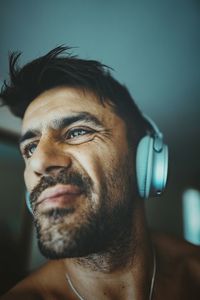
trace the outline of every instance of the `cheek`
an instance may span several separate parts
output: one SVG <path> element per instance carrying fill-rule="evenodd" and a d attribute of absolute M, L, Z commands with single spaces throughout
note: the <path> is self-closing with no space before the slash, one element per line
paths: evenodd
<path fill-rule="evenodd" d="M 24 173 L 24 179 L 26 187 L 28 187 L 28 174 L 27 169 L 25 166 Z"/>
<path fill-rule="evenodd" d="M 27 167 L 25 167 L 24 174 L 24 178 L 26 189 L 30 192 L 34 187 L 36 183 L 33 182 L 33 178 L 30 171 Z"/>
<path fill-rule="evenodd" d="M 96 189 L 96 185 L 98 180 L 98 176 L 101 171 L 102 167 L 101 162 L 99 155 L 90 149 L 88 149 L 84 151 L 84 149 L 81 149 L 81 150 L 77 152 L 73 155 L 74 157 L 75 162 L 77 162 L 80 168 L 92 179 L 93 183 L 95 186 L 94 188 Z"/>
<path fill-rule="evenodd" d="M 77 152 L 73 155 L 80 165 L 92 180 L 95 186 L 95 190 L 97 187 L 99 190 L 99 185 L 101 184 L 102 180 L 108 176 L 112 170 L 116 170 L 119 166 L 121 154 L 116 150 L 116 147 L 94 147 L 94 149 L 91 145 L 91 147 L 85 147 L 85 150 L 83 147 Z"/>
<path fill-rule="evenodd" d="M 30 191 L 30 178 L 29 173 L 26 167 L 25 166 L 24 175 L 24 179 L 27 190 Z"/>

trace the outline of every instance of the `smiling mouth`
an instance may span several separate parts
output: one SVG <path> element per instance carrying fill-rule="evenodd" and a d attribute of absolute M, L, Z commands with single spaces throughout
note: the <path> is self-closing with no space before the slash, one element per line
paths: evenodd
<path fill-rule="evenodd" d="M 37 201 L 36 206 L 41 205 L 49 208 L 58 207 L 66 207 L 67 205 L 74 204 L 75 201 L 83 192 L 78 186 L 70 184 L 65 185 L 61 184 L 57 184 L 56 186 L 48 188 L 42 192 Z"/>

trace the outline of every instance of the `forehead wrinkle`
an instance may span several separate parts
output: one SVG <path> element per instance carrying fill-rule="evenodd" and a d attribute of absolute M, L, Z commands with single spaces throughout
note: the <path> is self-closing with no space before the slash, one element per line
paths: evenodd
<path fill-rule="evenodd" d="M 66 127 L 76 122 L 80 121 L 89 122 L 87 123 L 92 123 L 96 126 L 102 126 L 102 124 L 99 119 L 95 116 L 87 112 L 80 112 L 78 113 L 74 113 L 69 116 L 64 117 L 52 120 L 51 123 L 51 127 L 54 129 L 58 130 Z"/>

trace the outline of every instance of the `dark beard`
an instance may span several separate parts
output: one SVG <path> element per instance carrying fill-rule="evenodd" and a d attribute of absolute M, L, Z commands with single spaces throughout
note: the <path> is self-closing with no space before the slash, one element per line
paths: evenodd
<path fill-rule="evenodd" d="M 128 170 L 128 160 L 125 165 L 104 177 L 101 183 L 101 191 L 98 197 L 98 207 L 94 209 L 93 206 L 94 201 L 93 196 L 93 185 L 90 178 L 73 172 L 62 170 L 56 178 L 54 177 L 43 178 L 38 186 L 31 193 L 32 206 L 35 213 L 35 223 L 37 231 L 38 243 L 40 250 L 45 257 L 52 259 L 85 257 L 95 253 L 103 253 L 112 248 L 115 242 L 130 237 L 130 232 L 131 228 L 133 203 L 131 195 L 131 179 Z M 82 213 L 78 218 L 76 223 L 72 226 L 67 226 L 67 218 L 74 213 L 74 208 L 58 208 L 49 210 L 41 214 L 37 211 L 36 200 L 42 191 L 49 187 L 59 183 L 66 184 L 75 184 L 83 191 L 87 201 L 87 205 Z M 44 229 L 42 224 L 48 220 L 48 226 Z"/>

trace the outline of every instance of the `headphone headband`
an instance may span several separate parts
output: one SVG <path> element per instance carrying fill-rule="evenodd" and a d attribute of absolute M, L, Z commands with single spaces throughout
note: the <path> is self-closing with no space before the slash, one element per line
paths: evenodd
<path fill-rule="evenodd" d="M 160 137 L 158 138 L 163 139 L 163 135 L 161 131 L 159 129 L 155 122 L 148 116 L 146 114 L 142 114 L 143 118 L 150 124 L 154 131 L 154 135 Z"/>

